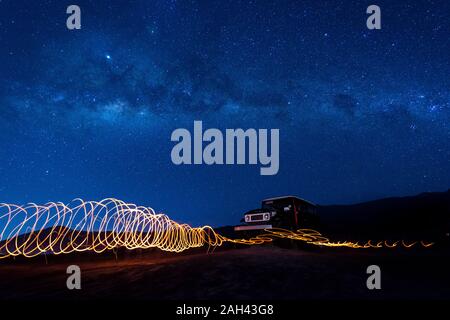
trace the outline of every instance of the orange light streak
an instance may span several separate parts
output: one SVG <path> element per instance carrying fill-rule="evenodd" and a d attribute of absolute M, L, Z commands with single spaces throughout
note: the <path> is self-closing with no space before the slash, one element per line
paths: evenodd
<path fill-rule="evenodd" d="M 282 238 L 305 242 L 312 245 L 327 247 L 369 248 L 393 248 L 401 246 L 407 248 L 420 245 L 426 248 L 432 246 L 433 242 L 416 241 L 408 243 L 403 240 L 394 242 L 380 241 L 376 243 L 370 240 L 362 244 L 350 241 L 332 242 L 316 230 L 308 229 L 301 229 L 294 232 L 286 229 L 274 229 L 266 230 L 263 234 L 247 239 L 231 239 L 218 234 L 211 226 L 193 227 L 186 224 L 177 223 L 164 214 L 156 214 L 152 208 L 140 206 L 112 198 L 108 198 L 101 201 L 85 201 L 77 199 L 66 205 L 60 202 L 50 202 L 44 205 L 39 205 L 32 203 L 22 206 L 11 204 L 0 204 L 0 259 L 13 256 L 33 257 L 42 254 L 66 254 L 74 252 L 91 251 L 99 253 L 117 248 L 136 249 L 158 248 L 165 251 L 176 252 L 181 252 L 188 249 L 205 246 L 216 247 L 220 246 L 227 242 L 238 244 L 255 245 L 268 243 L 278 238 Z"/>

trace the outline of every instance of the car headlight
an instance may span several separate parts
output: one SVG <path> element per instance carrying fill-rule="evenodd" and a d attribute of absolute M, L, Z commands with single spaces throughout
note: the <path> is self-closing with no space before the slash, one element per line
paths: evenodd
<path fill-rule="evenodd" d="M 267 213 L 265 213 L 264 216 L 264 220 L 270 220 L 270 215 Z"/>
<path fill-rule="evenodd" d="M 250 221 L 250 217 L 246 215 L 245 218 L 246 223 L 247 222 Z"/>

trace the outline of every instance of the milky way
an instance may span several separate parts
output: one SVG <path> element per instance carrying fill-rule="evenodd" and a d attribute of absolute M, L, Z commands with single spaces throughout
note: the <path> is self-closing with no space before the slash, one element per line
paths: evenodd
<path fill-rule="evenodd" d="M 3 202 L 43 202 L 51 200 L 67 201 L 77 197 L 90 198 L 117 197 L 151 206 L 187 223 L 217 225 L 238 223 L 242 212 L 257 206 L 262 198 L 292 193 L 319 203 L 349 203 L 383 197 L 444 190 L 450 186 L 450 103 L 449 20 L 450 4 L 446 1 L 378 1 L 382 11 L 382 30 L 367 30 L 365 4 L 355 4 L 350 1 L 285 1 L 271 4 L 264 1 L 134 1 L 130 5 L 114 1 L 76 1 L 82 12 L 82 30 L 68 31 L 65 26 L 67 4 L 60 1 L 41 1 L 35 4 L 21 1 L 0 1 L 0 194 Z M 177 128 L 191 127 L 194 120 L 201 120 L 210 128 L 280 128 L 280 171 L 275 177 L 262 177 L 250 166 L 210 167 L 176 167 L 170 160 L 170 132 Z"/>

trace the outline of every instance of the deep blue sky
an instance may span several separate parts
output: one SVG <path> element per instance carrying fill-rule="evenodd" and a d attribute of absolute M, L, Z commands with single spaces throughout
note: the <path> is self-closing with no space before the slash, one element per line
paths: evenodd
<path fill-rule="evenodd" d="M 450 184 L 450 1 L 311 1 L 179 1 L 173 0 L 151 1 L 42 1 L 0 0 L 0 201 L 13 203 L 67 201 L 77 197 L 93 200 L 111 196 L 152 207 L 182 222 L 217 225 L 238 223 L 242 212 L 259 206 L 261 198 L 293 193 L 320 204 L 352 203 L 376 198 L 446 190 Z M 259 176 L 259 166 L 174 166 L 170 159 L 170 132 L 181 127 L 192 129 L 194 120 L 202 120 L 205 127 L 234 128 L 280 128 L 280 172 L 275 176 Z M 382 9 L 382 30 L 367 30 L 365 9 L 374 2 Z M 78 4 L 82 11 L 82 30 L 66 30 L 66 6 Z"/>

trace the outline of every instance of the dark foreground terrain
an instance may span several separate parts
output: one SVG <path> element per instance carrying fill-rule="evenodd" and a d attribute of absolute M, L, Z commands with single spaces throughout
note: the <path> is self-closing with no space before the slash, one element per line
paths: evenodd
<path fill-rule="evenodd" d="M 304 250 L 284 249 L 269 245 L 217 251 L 208 254 L 203 249 L 181 254 L 169 254 L 158 251 L 123 253 L 116 258 L 111 252 L 100 255 L 89 254 L 52 257 L 39 257 L 32 259 L 0 260 L 0 299 L 180 299 L 184 300 L 207 299 L 398 299 L 450 299 L 450 265 L 447 250 L 425 249 L 375 249 L 371 250 L 334 248 L 334 249 L 317 248 Z M 82 275 L 82 289 L 69 291 L 66 287 L 66 267 L 72 264 L 80 265 Z M 366 286 L 366 267 L 372 264 L 380 265 L 382 290 L 368 290 Z"/>
<path fill-rule="evenodd" d="M 83 253 L 55 256 L 40 256 L 32 259 L 20 258 L 0 259 L 0 299 L 150 299 L 154 300 L 237 299 L 377 299 L 450 299 L 450 190 L 444 192 L 426 193 L 411 197 L 390 198 L 347 206 L 320 206 L 319 211 L 322 222 L 321 232 L 333 240 L 388 239 L 423 240 L 437 242 L 432 248 L 358 249 L 306 247 L 299 249 L 285 249 L 272 245 L 237 248 L 230 247 L 217 249 L 214 253 L 208 253 L 206 248 L 191 250 L 181 254 L 166 253 L 158 250 L 106 252 L 101 254 Z M 81 290 L 67 290 L 66 285 L 66 268 L 70 265 L 78 265 L 81 269 Z M 374 264 L 381 268 L 381 290 L 368 290 L 366 286 L 366 268 Z M 242 235 L 235 234 L 232 227 L 222 227 L 215 231 L 231 238 L 238 238 Z"/>

